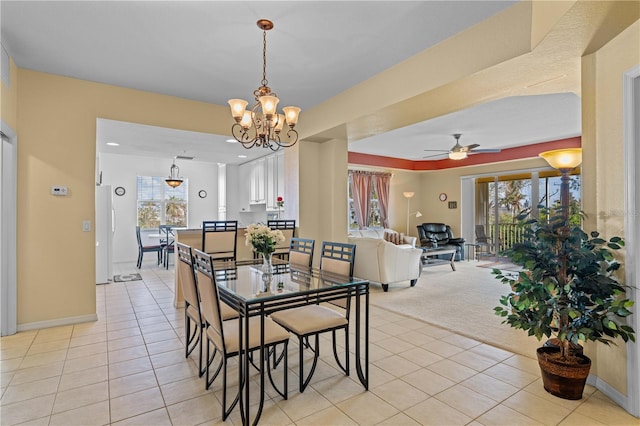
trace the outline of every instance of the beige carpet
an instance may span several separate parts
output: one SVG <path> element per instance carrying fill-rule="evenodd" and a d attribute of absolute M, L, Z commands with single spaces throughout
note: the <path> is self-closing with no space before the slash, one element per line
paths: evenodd
<path fill-rule="evenodd" d="M 502 295 L 508 293 L 509 287 L 493 277 L 489 268 L 481 267 L 490 262 L 456 262 L 456 271 L 452 271 L 448 264 L 424 269 L 416 287 L 409 287 L 408 283 L 390 284 L 388 293 L 384 293 L 379 285 L 371 284 L 371 304 L 398 313 L 419 319 L 491 345 L 530 357 L 535 358 L 535 349 L 542 344 L 534 337 L 529 337 L 525 331 L 514 329 L 502 323 L 502 319 L 494 314 L 493 308 L 499 305 L 499 300 Z"/>

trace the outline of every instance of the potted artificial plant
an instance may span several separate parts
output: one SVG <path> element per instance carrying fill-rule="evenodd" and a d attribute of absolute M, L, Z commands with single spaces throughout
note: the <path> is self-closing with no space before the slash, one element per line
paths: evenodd
<path fill-rule="evenodd" d="M 582 353 L 581 342 L 595 341 L 610 345 L 618 335 L 625 341 L 635 341 L 633 328 L 627 326 L 624 318 L 631 314 L 630 309 L 634 302 L 624 298 L 625 290 L 613 275 L 621 266 L 614 258 L 613 252 L 624 246 L 624 241 L 616 236 L 607 241 L 594 232 L 589 236 L 577 225 L 570 224 L 567 213 L 563 208 L 549 210 L 541 208 L 541 216 L 545 220 L 533 219 L 520 222 L 524 229 L 524 241 L 505 251 L 505 255 L 514 263 L 523 267 L 517 276 L 509 276 L 496 269 L 492 270 L 496 278 L 511 286 L 511 292 L 500 300 L 501 306 L 495 308 L 495 313 L 505 318 L 503 322 L 517 329 L 521 329 L 538 338 L 555 336 L 551 343 L 537 349 L 537 354 L 545 390 L 553 395 L 567 399 L 580 399 L 592 361 Z M 547 222 L 546 218 L 548 213 L 553 214 Z"/>

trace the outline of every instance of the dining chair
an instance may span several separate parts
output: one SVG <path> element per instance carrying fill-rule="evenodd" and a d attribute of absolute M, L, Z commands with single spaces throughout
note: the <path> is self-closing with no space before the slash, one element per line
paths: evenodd
<path fill-rule="evenodd" d="M 202 337 L 205 324 L 202 316 L 201 307 L 196 281 L 196 277 L 193 262 L 193 255 L 191 247 L 177 241 L 176 246 L 178 254 L 178 272 L 181 287 L 185 302 L 185 358 L 188 358 L 197 345 L 199 348 L 199 376 L 201 377 L 205 372 L 203 365 L 203 358 Z M 221 305 L 221 311 L 222 321 L 235 318 L 239 316 L 238 312 L 223 302 Z"/>
<path fill-rule="evenodd" d="M 140 269 L 142 265 L 142 262 L 144 253 L 152 252 L 156 252 L 158 257 L 157 263 L 160 264 L 161 262 L 162 250 L 162 246 L 158 244 L 159 245 L 143 245 L 141 236 L 140 227 L 136 225 L 136 235 L 138 246 L 138 251 L 137 268 Z"/>
<path fill-rule="evenodd" d="M 267 220 L 267 226 L 271 229 L 276 229 L 281 230 L 285 238 L 281 244 L 276 245 L 273 255 L 279 258 L 283 259 L 287 259 L 289 254 L 290 246 L 290 240 L 294 236 L 296 224 L 296 220 L 285 220 L 280 219 L 276 220 Z"/>
<path fill-rule="evenodd" d="M 319 334 L 332 331 L 333 351 L 334 357 L 340 369 L 349 375 L 349 317 L 351 292 L 345 299 L 345 310 L 340 312 L 324 305 L 314 304 L 274 312 L 270 315 L 273 320 L 298 337 L 299 349 L 299 391 L 303 393 L 310 381 L 315 371 L 320 353 Z M 330 281 L 330 275 L 351 276 L 353 271 L 353 261 L 355 253 L 355 245 L 342 243 L 323 242 L 322 249 L 321 267 L 322 273 Z M 345 335 L 344 348 L 345 346 L 344 365 L 340 360 L 337 350 L 336 333 L 340 329 L 344 330 Z M 304 374 L 304 351 L 306 347 L 313 352 L 313 362 L 308 373 Z M 314 336 L 314 344 L 310 345 L 309 338 Z"/>
<path fill-rule="evenodd" d="M 163 246 L 162 254 L 162 258 L 165 269 L 168 269 L 169 265 L 169 255 L 175 253 L 175 235 L 173 234 L 172 225 L 161 225 L 160 229 L 165 236 L 161 240 L 161 246 Z"/>
<path fill-rule="evenodd" d="M 238 220 L 230 220 L 228 221 L 203 221 L 202 228 L 202 251 L 211 255 L 214 260 L 228 260 L 232 261 L 236 260 Z"/>
<path fill-rule="evenodd" d="M 311 267 L 312 265 L 314 250 L 315 240 L 311 239 L 304 239 L 296 237 L 292 237 L 290 240 L 289 249 L 289 264 Z"/>
<path fill-rule="evenodd" d="M 201 300 L 201 307 L 205 324 L 206 347 L 205 386 L 207 390 L 221 371 L 223 376 L 222 391 L 223 422 L 227 418 L 239 400 L 245 381 L 249 380 L 247 371 L 239 384 L 238 393 L 228 409 L 226 405 L 227 371 L 227 363 L 228 359 L 239 354 L 241 347 L 238 319 L 223 320 L 221 302 L 213 264 L 213 257 L 199 250 L 193 250 L 196 275 L 196 281 Z M 271 375 L 271 368 L 268 361 L 264 363 L 271 383 L 275 390 L 286 400 L 288 393 L 288 366 L 287 355 L 289 336 L 289 332 L 268 317 L 257 315 L 249 318 L 247 332 L 249 336 L 243 336 L 243 340 L 248 337 L 248 348 L 241 348 L 246 351 L 245 356 L 250 352 L 261 349 L 261 322 L 264 322 L 264 332 L 263 336 L 265 358 L 271 353 L 275 354 L 277 345 L 283 344 L 284 361 L 283 372 L 283 390 L 276 387 Z M 211 377 L 210 370 L 217 353 L 221 353 L 220 360 Z M 213 344 L 213 354 L 209 353 Z M 263 368 L 260 374 L 265 374 Z"/>

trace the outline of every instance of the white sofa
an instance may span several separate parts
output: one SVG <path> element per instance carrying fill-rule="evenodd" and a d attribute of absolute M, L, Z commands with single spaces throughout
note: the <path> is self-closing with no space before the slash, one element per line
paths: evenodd
<path fill-rule="evenodd" d="M 401 245 L 396 245 L 381 238 L 377 238 L 354 236 L 349 236 L 348 242 L 356 245 L 354 271 L 354 275 L 382 285 L 383 291 L 387 291 L 390 283 L 409 281 L 412 288 L 416 283 L 422 270 L 421 259 L 422 250 L 415 248 L 415 237 L 409 237 L 409 243 Z M 413 238 L 413 246 L 410 242 Z"/>
<path fill-rule="evenodd" d="M 351 239 L 351 237 L 362 237 L 384 239 L 384 232 L 397 232 L 390 229 L 380 229 L 353 230 L 350 230 L 348 235 Z M 414 248 L 416 247 L 417 239 L 416 237 L 408 236 L 404 236 L 404 241 L 405 245 L 409 245 Z"/>

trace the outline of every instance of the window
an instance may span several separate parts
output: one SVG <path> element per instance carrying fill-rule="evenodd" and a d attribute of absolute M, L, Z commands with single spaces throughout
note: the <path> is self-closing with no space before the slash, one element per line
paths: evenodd
<path fill-rule="evenodd" d="M 160 224 L 180 226 L 187 226 L 188 210 L 188 183 L 186 179 L 179 187 L 172 188 L 166 184 L 163 177 L 137 176 L 137 222 L 141 229 L 150 228 L 158 228 Z"/>
<path fill-rule="evenodd" d="M 378 196 L 377 185 L 371 185 L 369 197 L 369 211 L 367 225 L 368 228 L 383 228 L 380 202 Z M 356 217 L 356 215 L 353 195 L 352 192 L 352 177 L 350 173 L 348 184 L 348 226 L 349 230 L 355 229 L 359 229 Z"/>

